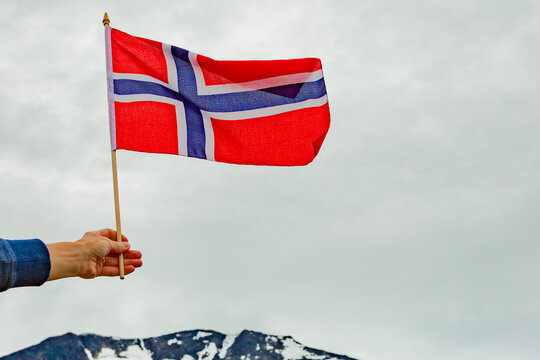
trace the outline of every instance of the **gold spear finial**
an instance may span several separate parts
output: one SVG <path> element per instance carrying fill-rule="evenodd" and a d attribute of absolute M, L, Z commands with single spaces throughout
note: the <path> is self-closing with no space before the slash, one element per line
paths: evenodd
<path fill-rule="evenodd" d="M 102 22 L 104 26 L 108 26 L 110 23 L 110 22 L 107 12 L 105 12 L 104 15 Z"/>

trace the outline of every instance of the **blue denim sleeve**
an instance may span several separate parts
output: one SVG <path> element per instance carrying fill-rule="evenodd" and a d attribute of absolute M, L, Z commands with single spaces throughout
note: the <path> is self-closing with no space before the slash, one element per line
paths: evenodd
<path fill-rule="evenodd" d="M 0 292 L 13 287 L 30 286 L 40 286 L 49 278 L 51 264 L 48 250 L 44 243 L 39 239 L 23 240 L 8 240 L 0 239 Z"/>

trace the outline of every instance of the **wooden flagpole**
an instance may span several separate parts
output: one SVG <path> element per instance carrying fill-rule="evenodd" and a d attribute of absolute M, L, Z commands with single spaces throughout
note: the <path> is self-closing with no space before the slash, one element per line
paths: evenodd
<path fill-rule="evenodd" d="M 119 197 L 118 184 L 117 173 L 116 150 L 112 150 L 111 153 L 112 157 L 113 179 L 114 190 L 115 210 L 116 218 L 117 238 L 117 242 L 122 242 L 121 224 L 120 219 Z M 125 274 L 124 271 L 124 257 L 122 253 L 119 256 L 119 271 L 120 279 L 124 279 Z"/>
<path fill-rule="evenodd" d="M 114 192 L 115 208 L 116 222 L 117 238 L 117 242 L 122 242 L 122 238 L 120 216 L 119 197 L 118 184 L 117 167 L 116 154 L 116 150 L 112 150 L 111 153 L 112 159 L 113 181 Z M 124 268 L 124 258 L 123 254 L 119 254 L 119 273 L 120 279 L 124 279 L 125 275 Z M 109 26 L 110 22 L 109 18 L 107 13 L 105 12 L 102 22 L 105 27 Z M 107 48 L 106 51 L 110 51 Z"/>

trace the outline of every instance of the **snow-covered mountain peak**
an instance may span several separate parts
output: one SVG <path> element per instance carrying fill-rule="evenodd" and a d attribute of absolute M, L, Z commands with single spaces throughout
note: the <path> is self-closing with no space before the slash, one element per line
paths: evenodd
<path fill-rule="evenodd" d="M 304 346 L 289 336 L 269 335 L 253 331 L 245 330 L 238 334 L 227 335 L 211 330 L 190 330 L 144 339 L 125 339 L 88 334 L 77 335 L 70 333 L 61 336 L 48 338 L 39 344 L 0 358 L 0 360 L 43 359 L 96 360 L 124 360 L 128 359 L 139 360 L 269 360 L 354 360 L 351 358 Z"/>

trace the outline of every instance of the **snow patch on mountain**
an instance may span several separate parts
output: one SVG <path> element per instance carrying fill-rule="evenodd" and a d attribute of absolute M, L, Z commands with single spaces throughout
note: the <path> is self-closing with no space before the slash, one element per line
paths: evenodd
<path fill-rule="evenodd" d="M 91 357 L 91 353 L 88 359 L 95 360 L 119 360 L 123 359 L 142 360 L 153 360 L 152 356 L 152 352 L 144 348 L 137 345 L 128 346 L 126 350 L 121 352 L 118 355 L 113 349 L 107 348 L 102 348 L 100 352 L 97 355 L 97 357 Z"/>
<path fill-rule="evenodd" d="M 306 350 L 304 346 L 298 343 L 291 338 L 287 338 L 282 341 L 283 346 L 283 350 L 276 350 L 276 353 L 280 353 L 284 360 L 298 360 L 302 359 L 319 360 L 325 359 L 327 357 L 324 355 L 317 355 L 310 352 Z"/>
<path fill-rule="evenodd" d="M 175 338 L 168 340 L 167 343 L 169 346 L 175 344 L 181 345 L 183 343 L 182 341 Z"/>
<path fill-rule="evenodd" d="M 270 336 L 266 336 L 265 341 L 265 348 L 266 350 L 270 350 L 274 349 L 275 345 L 278 341 L 278 339 L 276 336 L 272 336 L 268 335 Z"/>
<path fill-rule="evenodd" d="M 212 335 L 213 334 L 208 332 L 202 331 L 198 331 L 196 335 L 196 336 L 193 337 L 193 340 L 198 340 L 204 337 L 207 337 Z"/>
<path fill-rule="evenodd" d="M 223 343 L 222 347 L 219 351 L 219 355 L 218 353 L 220 359 L 224 359 L 227 353 L 227 351 L 234 343 L 237 336 L 237 334 L 232 334 L 234 335 L 228 334 L 223 341 Z"/>
<path fill-rule="evenodd" d="M 197 353 L 198 355 L 198 360 L 213 360 L 218 351 L 217 347 L 215 343 L 212 342 L 207 345 L 206 345 L 204 349 Z"/>
<path fill-rule="evenodd" d="M 93 357 L 91 352 L 89 352 L 91 351 L 85 348 L 84 351 L 87 356 L 89 360 L 93 360 Z"/>

